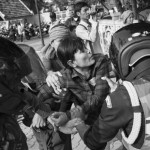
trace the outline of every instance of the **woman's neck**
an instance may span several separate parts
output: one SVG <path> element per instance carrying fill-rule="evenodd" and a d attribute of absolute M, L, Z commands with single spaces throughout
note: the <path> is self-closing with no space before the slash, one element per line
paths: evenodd
<path fill-rule="evenodd" d="M 86 68 L 75 68 L 76 71 L 82 75 L 87 78 L 90 76 L 90 68 L 88 67 Z"/>

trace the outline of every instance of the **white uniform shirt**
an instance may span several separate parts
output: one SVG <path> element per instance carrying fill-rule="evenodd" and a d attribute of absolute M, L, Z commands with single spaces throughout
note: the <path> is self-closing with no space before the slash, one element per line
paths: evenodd
<path fill-rule="evenodd" d="M 91 24 L 91 27 L 88 23 L 81 20 L 79 24 L 76 28 L 76 35 L 85 41 L 85 43 L 86 47 L 89 52 L 98 53 L 102 53 L 102 49 L 100 45 L 100 40 L 98 32 L 98 23 L 93 21 Z"/>
<path fill-rule="evenodd" d="M 21 35 L 23 34 L 23 27 L 24 29 L 23 25 L 18 25 L 18 34 Z"/>

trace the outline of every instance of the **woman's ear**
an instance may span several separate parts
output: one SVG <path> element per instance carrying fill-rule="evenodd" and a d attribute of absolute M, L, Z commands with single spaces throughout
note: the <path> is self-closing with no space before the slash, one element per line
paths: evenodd
<path fill-rule="evenodd" d="M 74 68 L 76 67 L 76 63 L 74 61 L 70 60 L 66 63 L 71 67 Z"/>
<path fill-rule="evenodd" d="M 79 18 L 80 16 L 80 12 L 76 12 L 76 14 Z"/>

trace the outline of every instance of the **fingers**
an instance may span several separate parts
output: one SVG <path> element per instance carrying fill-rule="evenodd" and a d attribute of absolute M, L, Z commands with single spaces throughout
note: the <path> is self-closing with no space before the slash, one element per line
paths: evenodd
<path fill-rule="evenodd" d="M 60 88 L 60 84 L 59 79 L 57 75 L 57 73 L 55 74 L 53 74 L 52 79 L 54 80 L 52 80 L 58 88 L 59 86 Z"/>
<path fill-rule="evenodd" d="M 20 125 L 23 121 L 24 119 L 24 116 L 22 115 L 18 115 L 17 120 L 17 121 Z"/>
<path fill-rule="evenodd" d="M 40 120 L 39 125 L 39 127 L 44 127 L 46 124 L 44 120 Z"/>
<path fill-rule="evenodd" d="M 40 115 L 36 114 L 35 114 L 32 121 L 32 126 L 37 128 L 45 126 L 46 124 L 44 120 Z"/>
<path fill-rule="evenodd" d="M 58 128 L 54 123 L 53 125 L 55 133 L 58 129 Z"/>
<path fill-rule="evenodd" d="M 45 121 L 39 121 L 35 123 L 34 121 L 32 124 L 32 126 L 38 128 L 46 126 L 46 125 Z"/>
<path fill-rule="evenodd" d="M 64 98 L 64 97 L 67 93 L 67 89 L 65 88 L 63 88 L 59 90 L 59 93 L 60 97 L 63 97 L 60 99 Z"/>
<path fill-rule="evenodd" d="M 89 19 L 91 22 L 92 18 L 92 17 L 91 14 Z"/>
<path fill-rule="evenodd" d="M 50 120 L 51 125 L 52 124 L 55 124 L 56 126 L 60 126 L 59 125 L 61 114 L 60 112 L 57 112 L 53 113 L 50 117 L 51 122 Z"/>
<path fill-rule="evenodd" d="M 47 119 L 48 122 L 53 125 L 53 122 L 50 115 Z"/>
<path fill-rule="evenodd" d="M 48 75 L 47 79 L 46 77 L 46 83 L 47 81 L 48 86 L 52 86 L 53 83 L 54 85 L 60 87 L 60 84 L 58 78 L 55 74 L 51 74 L 53 75 Z"/>
<path fill-rule="evenodd" d="M 110 79 L 109 78 L 105 76 L 105 77 L 100 78 L 103 80 L 106 80 L 110 87 L 111 89 L 113 87 L 115 83 Z"/>
<path fill-rule="evenodd" d="M 55 72 L 49 71 L 48 74 L 46 81 L 48 84 L 51 84 L 51 82 L 56 82 L 56 86 L 58 83 L 58 86 L 60 86 L 58 78 L 58 76 L 61 76 L 61 73 L 59 72 Z"/>
<path fill-rule="evenodd" d="M 62 113 L 60 112 L 55 112 L 50 116 L 53 118 L 59 118 Z"/>
<path fill-rule="evenodd" d="M 56 124 L 54 125 L 59 126 L 59 119 L 58 119 L 51 117 L 51 124 Z"/>
<path fill-rule="evenodd" d="M 55 97 L 57 100 L 56 100 L 58 103 L 57 99 L 58 100 L 60 100 L 64 98 L 67 93 L 67 89 L 65 88 L 61 89 L 59 92 L 55 93 L 57 92 L 52 93 L 53 97 Z M 57 95 L 57 93 L 58 93 L 58 94 Z"/>
<path fill-rule="evenodd" d="M 80 111 L 82 111 L 82 107 L 78 105 L 75 107 Z"/>
<path fill-rule="evenodd" d="M 47 119 L 52 126 L 53 124 L 53 126 L 55 133 L 58 129 L 57 123 L 56 123 L 51 119 L 53 119 L 50 115 Z"/>
<path fill-rule="evenodd" d="M 54 90 L 56 94 L 60 94 L 62 91 L 60 88 L 60 84 L 58 76 L 62 76 L 60 72 L 51 72 L 49 73 L 48 74 L 48 78 L 47 76 L 46 81 L 48 86 L 52 86 L 52 87 Z"/>
<path fill-rule="evenodd" d="M 62 74 L 58 71 L 57 70 L 57 75 L 62 76 Z"/>
<path fill-rule="evenodd" d="M 56 86 L 54 88 L 55 93 L 59 95 L 60 93 L 61 95 L 62 89 L 60 87 Z"/>
<path fill-rule="evenodd" d="M 106 77 L 103 77 L 100 79 L 105 80 L 106 80 L 108 84 L 110 87 L 110 92 L 114 92 L 115 91 L 117 87 L 117 83 L 114 82 L 110 79 Z"/>
<path fill-rule="evenodd" d="M 24 118 L 24 116 L 22 115 L 18 115 L 17 120 L 18 121 L 25 119 Z"/>

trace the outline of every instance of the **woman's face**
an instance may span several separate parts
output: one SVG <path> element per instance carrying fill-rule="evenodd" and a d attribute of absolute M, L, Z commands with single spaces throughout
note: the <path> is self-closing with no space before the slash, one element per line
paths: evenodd
<path fill-rule="evenodd" d="M 76 66 L 77 67 L 81 68 L 85 68 L 89 67 L 95 63 L 95 61 L 92 55 L 92 54 L 85 52 L 87 51 L 82 51 L 78 50 L 74 55 L 74 63 Z"/>
<path fill-rule="evenodd" d="M 73 17 L 74 15 L 74 8 L 75 7 L 72 6 L 68 7 L 67 12 L 69 17 Z"/>
<path fill-rule="evenodd" d="M 133 22 L 134 16 L 132 12 L 127 19 L 126 22 L 126 24 L 132 24 Z"/>
<path fill-rule="evenodd" d="M 56 39 L 53 41 L 52 41 L 51 45 L 55 50 L 56 52 L 57 50 L 61 40 L 59 37 L 58 39 Z"/>

